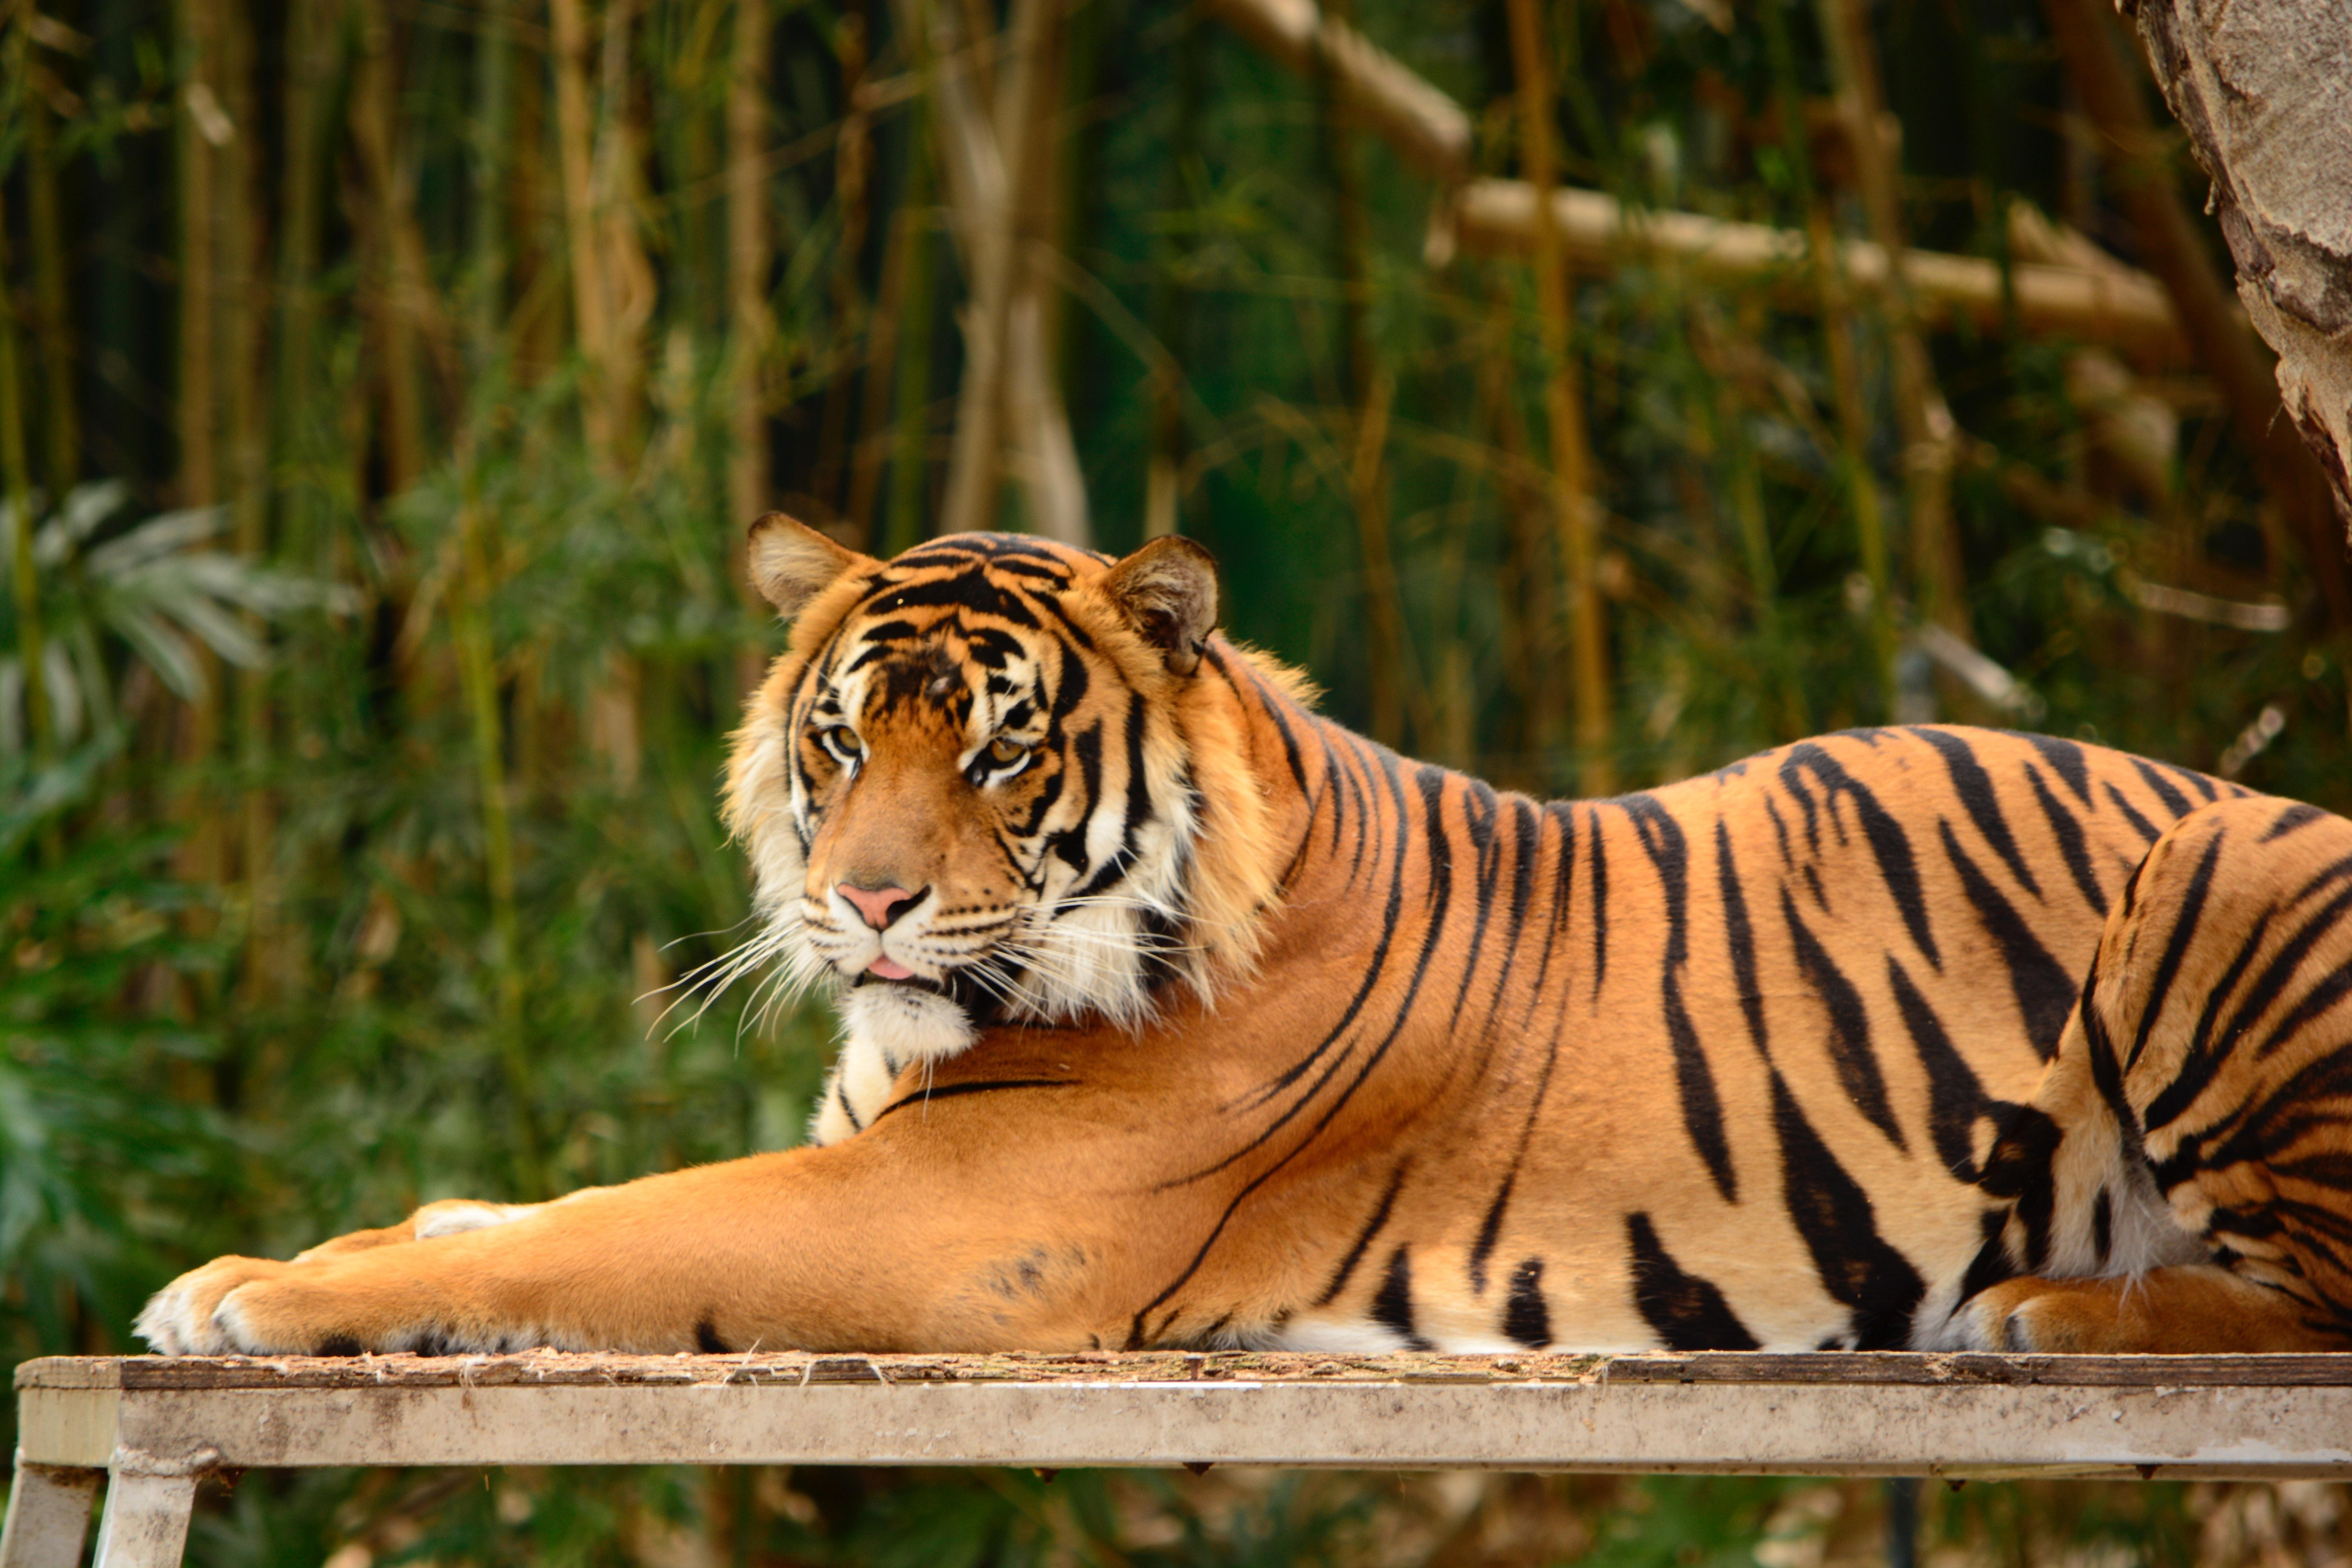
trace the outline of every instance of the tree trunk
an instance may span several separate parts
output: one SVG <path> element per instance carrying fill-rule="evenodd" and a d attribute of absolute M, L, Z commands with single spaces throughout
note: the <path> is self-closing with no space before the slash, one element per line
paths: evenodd
<path fill-rule="evenodd" d="M 2238 292 L 2257 331 L 2280 356 L 2275 374 L 2285 416 L 2326 473 L 2339 517 L 2352 526 L 2352 0 L 2137 0 L 2140 38 L 2168 106 L 2186 130 L 2198 160 L 2214 180 L 2212 205 L 2238 268 Z"/>

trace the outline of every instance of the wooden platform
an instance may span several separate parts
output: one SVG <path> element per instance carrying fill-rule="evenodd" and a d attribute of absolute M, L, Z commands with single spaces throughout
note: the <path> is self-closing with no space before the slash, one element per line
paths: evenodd
<path fill-rule="evenodd" d="M 45 1359 L 17 1368 L 20 1448 L 0 1568 L 73 1568 L 100 1473 L 111 1473 L 97 1568 L 172 1568 L 178 1561 L 197 1479 L 212 1470 L 330 1466 L 677 1463 L 1082 1467 L 1233 1464 L 1296 1467 L 1932 1476 L 1953 1479 L 2041 1476 L 2263 1479 L 2352 1477 L 2352 1354 L 2143 1357 L 1754 1353 L 1343 1357 L 1242 1352 L 969 1356 L 751 1355 L 647 1357 L 535 1353 L 493 1357 Z"/>

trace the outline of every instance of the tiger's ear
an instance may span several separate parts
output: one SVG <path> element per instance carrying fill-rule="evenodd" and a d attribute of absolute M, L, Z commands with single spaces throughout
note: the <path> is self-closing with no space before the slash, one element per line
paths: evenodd
<path fill-rule="evenodd" d="M 856 566 L 873 563 L 814 529 L 782 512 L 768 512 L 751 524 L 748 543 L 748 564 L 752 582 L 763 596 L 787 619 L 796 616 L 811 600 Z"/>
<path fill-rule="evenodd" d="M 1115 565 L 1104 580 L 1106 592 L 1131 627 L 1162 653 L 1169 670 L 1189 677 L 1196 669 L 1216 621 L 1218 594 L 1214 559 L 1205 548 L 1191 539 L 1171 535 L 1152 541 Z"/>

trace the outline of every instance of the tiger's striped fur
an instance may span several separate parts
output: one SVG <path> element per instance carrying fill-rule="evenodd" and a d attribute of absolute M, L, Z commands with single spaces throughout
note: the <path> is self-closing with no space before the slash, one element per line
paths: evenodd
<path fill-rule="evenodd" d="M 1066 1348 L 1213 1343 L 1334 1350 L 1928 1347 L 2185 1350 L 2344 1345 L 2352 1336 L 2352 822 L 2176 768 L 2067 741 L 1958 728 L 1864 730 L 1796 743 L 1682 784 L 1603 801 L 1539 802 L 1399 756 L 1317 716 L 1283 670 L 1213 635 L 1213 579 L 1194 548 L 1165 541 L 1120 563 L 1033 540 L 961 535 L 879 563 L 779 522 L 754 535 L 754 572 L 796 628 L 737 742 L 727 807 L 758 871 L 764 944 L 847 994 L 845 1051 L 812 1147 L 593 1191 L 535 1209 L 451 1205 L 280 1264 L 223 1258 L 159 1295 L 142 1325 L 160 1349 L 472 1348 Z"/>

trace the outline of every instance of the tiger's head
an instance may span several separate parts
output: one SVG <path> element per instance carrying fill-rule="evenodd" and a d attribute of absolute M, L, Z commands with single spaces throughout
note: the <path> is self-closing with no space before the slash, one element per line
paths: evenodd
<path fill-rule="evenodd" d="M 1183 538 L 1159 539 L 1121 562 L 1033 537 L 980 533 L 943 537 L 885 563 L 853 552 L 792 519 L 772 513 L 753 525 L 749 550 L 752 578 L 793 629 L 733 741 L 723 815 L 753 861 L 759 953 L 778 955 L 796 982 L 837 986 L 845 1026 L 902 1063 L 956 1053 L 990 1020 L 1065 1022 L 1092 1016 L 1131 1026 L 1150 1016 L 1164 983 L 1185 982 L 1208 998 L 1223 979 L 1248 969 L 1281 873 L 1267 790 L 1251 759 L 1233 679 L 1288 681 L 1286 674 L 1214 637 L 1217 584 L 1207 551 Z"/>

